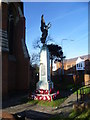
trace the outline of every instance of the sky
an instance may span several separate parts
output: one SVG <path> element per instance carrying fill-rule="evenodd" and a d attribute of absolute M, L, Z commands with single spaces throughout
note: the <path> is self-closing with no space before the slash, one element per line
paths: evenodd
<path fill-rule="evenodd" d="M 66 57 L 68 59 L 88 54 L 88 2 L 24 2 L 24 15 L 26 19 L 26 43 L 30 56 L 32 53 L 39 52 L 33 48 L 33 43 L 36 39 L 40 39 L 41 35 L 42 34 L 40 30 L 41 22 L 41 15 L 44 14 L 44 19 L 46 24 L 50 21 L 52 25 L 48 32 L 48 36 L 49 34 L 53 39 L 53 43 L 57 44 L 61 46 L 62 46 L 64 54 Z"/>

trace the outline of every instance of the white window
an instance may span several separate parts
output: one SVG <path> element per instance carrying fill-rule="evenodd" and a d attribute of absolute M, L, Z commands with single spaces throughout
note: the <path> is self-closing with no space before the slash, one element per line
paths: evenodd
<path fill-rule="evenodd" d="M 76 70 L 84 70 L 85 62 L 84 64 L 84 59 L 82 59 L 79 57 L 76 62 Z"/>

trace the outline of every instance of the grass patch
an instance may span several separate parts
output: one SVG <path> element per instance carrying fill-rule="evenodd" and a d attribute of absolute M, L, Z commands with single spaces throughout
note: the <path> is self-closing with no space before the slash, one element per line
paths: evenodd
<path fill-rule="evenodd" d="M 70 113 L 69 118 L 70 118 L 74 119 L 75 118 L 82 113 L 80 112 L 82 111 L 77 110 L 79 111 L 74 111 L 74 110 Z"/>
<path fill-rule="evenodd" d="M 80 112 L 81 111 L 72 111 L 72 112 L 69 116 L 69 118 L 73 118 L 73 120 L 79 120 L 77 119 L 84 120 L 82 119 L 86 120 L 90 120 L 90 109 Z"/>
<path fill-rule="evenodd" d="M 80 89 L 85 89 L 83 90 L 85 91 L 81 91 L 81 93 L 84 92 L 84 94 L 86 94 L 90 93 L 90 87 L 89 87 L 83 86 L 85 87 L 82 87 L 76 91 L 75 90 L 74 95 L 75 93 L 76 95 L 78 90 L 78 93 L 80 96 Z"/>
<path fill-rule="evenodd" d="M 57 115 L 49 119 L 50 120 L 90 120 L 90 109 L 84 111 L 83 112 L 77 111 L 75 111 L 73 110 L 67 118 L 64 117 L 66 116 Z"/>
<path fill-rule="evenodd" d="M 45 106 L 56 107 L 60 106 L 60 104 L 61 104 L 67 99 L 65 98 L 60 98 L 62 99 L 58 99 L 50 102 L 51 101 L 46 101 L 40 100 L 42 101 L 36 100 L 29 100 L 28 103 L 32 105 L 38 104 L 37 105 Z"/>
<path fill-rule="evenodd" d="M 90 118 L 90 110 L 86 111 L 82 112 L 83 113 L 76 117 L 79 118 L 83 118 L 81 119 L 85 118 L 83 119 L 88 118 Z"/>
<path fill-rule="evenodd" d="M 62 117 L 59 115 L 56 116 L 49 119 L 50 120 L 70 120 L 70 118 L 66 118 Z M 73 119 L 72 118 L 72 120 L 73 120 Z"/>

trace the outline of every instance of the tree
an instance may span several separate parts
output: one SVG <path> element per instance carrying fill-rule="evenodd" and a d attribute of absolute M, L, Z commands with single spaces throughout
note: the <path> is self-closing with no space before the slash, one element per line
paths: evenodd
<path fill-rule="evenodd" d="M 39 78 L 39 55 L 36 53 L 32 53 L 30 56 L 30 67 L 32 76 L 30 81 L 30 85 L 31 91 L 35 90 L 36 88 L 36 83 L 38 82 Z"/>
<path fill-rule="evenodd" d="M 30 59 L 30 63 L 33 68 L 34 64 L 38 64 L 39 62 L 39 54 L 35 53 L 32 53 Z"/>
<path fill-rule="evenodd" d="M 53 44 L 49 44 L 48 46 L 47 44 L 48 50 L 49 48 L 51 62 L 51 80 L 52 78 L 52 70 L 53 64 L 53 60 L 61 60 L 59 61 L 63 60 L 61 59 L 63 55 L 62 49 L 61 46 Z"/>
<path fill-rule="evenodd" d="M 39 49 L 43 46 L 42 45 L 40 38 L 38 37 L 33 43 L 34 50 L 35 49 Z M 48 44 L 49 42 L 53 42 L 54 41 L 52 37 L 49 35 L 46 40 L 45 43 Z"/>
<path fill-rule="evenodd" d="M 33 44 L 33 48 L 36 49 L 40 49 L 42 44 L 41 45 L 41 41 L 40 38 L 38 38 L 34 40 Z"/>
<path fill-rule="evenodd" d="M 50 54 L 51 64 L 51 77 L 52 79 L 52 74 L 53 60 L 55 60 L 61 62 L 62 62 L 62 66 L 63 64 L 63 54 L 62 47 L 58 45 L 54 44 L 47 44 L 52 41 L 54 40 L 50 37 L 52 36 L 48 36 L 46 40 L 47 46 L 49 50 Z M 33 46 L 35 49 L 39 48 L 39 50 L 42 46 L 40 39 L 38 39 L 34 41 Z"/>
<path fill-rule="evenodd" d="M 54 57 L 59 58 L 63 55 L 62 48 L 61 46 L 54 44 L 48 44 L 47 46 L 51 55 L 51 57 L 53 57 L 56 58 Z"/>

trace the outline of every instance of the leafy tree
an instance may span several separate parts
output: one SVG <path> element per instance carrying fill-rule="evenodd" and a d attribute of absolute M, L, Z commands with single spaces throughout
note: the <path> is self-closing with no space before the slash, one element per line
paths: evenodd
<path fill-rule="evenodd" d="M 52 58 L 53 57 L 56 58 L 54 57 L 59 58 L 60 58 L 63 54 L 61 46 L 54 44 L 51 44 L 47 45 L 48 48 Z"/>
<path fill-rule="evenodd" d="M 52 70 L 53 64 L 53 60 L 61 61 L 63 59 L 61 59 L 63 55 L 62 49 L 61 46 L 53 44 L 51 44 L 47 45 L 48 48 L 50 53 L 51 65 L 51 80 L 52 78 Z"/>
<path fill-rule="evenodd" d="M 39 66 L 36 64 L 34 64 L 33 67 L 35 70 L 35 75 L 39 74 Z"/>
<path fill-rule="evenodd" d="M 31 74 L 32 74 L 30 82 L 30 88 L 32 92 L 36 89 L 36 84 L 39 80 L 39 66 L 37 64 L 33 64 L 31 67 Z"/>
<path fill-rule="evenodd" d="M 57 61 L 62 62 L 63 65 L 63 59 L 64 57 L 65 59 L 65 55 L 63 58 L 63 55 L 62 47 L 58 45 L 54 44 L 47 44 L 52 41 L 54 40 L 50 37 L 52 36 L 48 36 L 46 40 L 46 43 L 50 53 L 51 65 L 51 79 L 52 77 L 52 70 L 53 64 L 53 60 Z M 33 46 L 35 49 L 39 48 L 39 50 L 42 46 L 42 44 L 40 40 L 40 39 L 38 39 L 34 41 Z M 38 57 L 39 57 L 39 56 L 38 55 Z M 36 61 L 36 60 L 35 59 L 35 61 Z"/>

